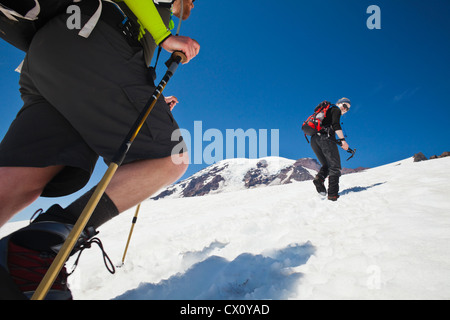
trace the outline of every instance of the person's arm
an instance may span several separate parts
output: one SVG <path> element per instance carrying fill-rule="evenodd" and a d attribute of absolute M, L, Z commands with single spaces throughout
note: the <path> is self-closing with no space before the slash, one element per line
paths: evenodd
<path fill-rule="evenodd" d="M 341 112 L 339 108 L 335 108 L 333 111 L 332 116 L 332 127 L 341 142 L 341 147 L 346 151 L 350 148 L 348 144 L 345 140 L 345 136 L 341 127 L 340 122 Z"/>
<path fill-rule="evenodd" d="M 154 39 L 156 44 L 158 45 L 170 36 L 171 36 L 171 31 L 167 29 L 153 2 L 148 0 L 123 0 L 129 8 L 134 14 L 145 29 L 151 34 Z"/>
<path fill-rule="evenodd" d="M 343 133 L 343 130 L 339 130 L 335 131 L 336 134 L 340 140 L 345 139 L 345 137 Z"/>
<path fill-rule="evenodd" d="M 192 59 L 199 53 L 200 47 L 197 41 L 185 36 L 171 36 L 171 32 L 166 27 L 152 0 L 124 0 L 125 3 L 138 19 L 142 25 L 152 36 L 156 43 L 169 52 L 180 51 L 186 55 L 187 59 L 184 63 L 188 63 Z"/>
<path fill-rule="evenodd" d="M 341 143 L 341 147 L 346 151 L 349 149 L 349 145 L 348 144 L 345 140 L 345 138 L 342 130 L 338 130 L 336 131 L 335 132 L 337 136 L 338 136 Z"/>

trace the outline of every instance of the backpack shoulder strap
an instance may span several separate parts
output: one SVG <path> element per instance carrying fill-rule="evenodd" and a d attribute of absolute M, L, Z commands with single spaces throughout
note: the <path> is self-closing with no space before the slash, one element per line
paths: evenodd
<path fill-rule="evenodd" d="M 326 101 L 323 101 L 317 105 L 317 106 L 314 110 L 314 112 L 317 112 L 322 109 L 330 105 L 331 105 L 331 103 L 325 100 Z"/>
<path fill-rule="evenodd" d="M 16 4 L 12 3 L 13 5 L 8 4 L 0 3 L 0 12 L 4 14 L 9 20 L 17 22 L 20 21 L 16 18 L 19 18 L 32 21 L 37 19 L 40 12 L 40 6 L 37 0 L 34 0 L 34 6 L 30 6 L 33 4 L 28 2 L 25 6 L 23 3 Z"/>

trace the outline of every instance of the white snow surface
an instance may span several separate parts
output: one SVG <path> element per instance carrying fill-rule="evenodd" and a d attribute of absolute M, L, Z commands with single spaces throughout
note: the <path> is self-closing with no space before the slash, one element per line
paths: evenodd
<path fill-rule="evenodd" d="M 150 200 L 143 203 L 124 264 L 113 276 L 106 271 L 99 249 L 95 246 L 83 253 L 78 268 L 69 279 L 74 299 L 190 299 L 450 299 L 450 161 L 448 157 L 414 163 L 413 158 L 341 177 L 341 198 L 336 202 L 325 200 L 318 195 L 310 181 L 209 195 L 202 197 Z M 99 236 L 114 265 L 120 265 L 135 209 L 133 208 L 101 227 Z M 28 222 L 7 223 L 0 231 L 1 237 L 24 225 Z M 73 256 L 66 265 L 70 268 L 74 261 Z"/>
<path fill-rule="evenodd" d="M 293 160 L 281 157 L 264 157 L 266 158 L 254 159 L 243 159 L 241 158 L 224 160 L 210 166 L 194 174 L 190 177 L 183 181 L 167 188 L 168 189 L 174 189 L 173 193 L 163 199 L 170 199 L 183 197 L 182 192 L 183 190 L 182 185 L 195 179 L 200 177 L 206 173 L 211 175 L 209 179 L 214 179 L 216 172 L 225 179 L 219 183 L 220 187 L 216 190 L 211 190 L 209 194 L 213 194 L 237 191 L 246 189 L 244 179 L 249 170 L 257 168 L 257 164 L 263 160 L 268 165 L 260 170 L 266 177 L 280 173 L 280 171 L 294 164 L 296 160 Z M 278 178 L 270 184 L 273 185 L 281 184 Z M 309 171 L 314 171 L 313 175 L 317 174 L 317 171 L 306 169 Z M 264 187 L 264 185 L 258 185 L 254 187 Z M 208 179 L 205 183 L 209 182 Z"/>

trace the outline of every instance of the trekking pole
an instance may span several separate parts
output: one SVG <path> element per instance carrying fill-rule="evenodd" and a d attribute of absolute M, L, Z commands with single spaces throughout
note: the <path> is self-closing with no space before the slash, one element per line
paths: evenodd
<path fill-rule="evenodd" d="M 135 214 L 132 220 L 132 224 L 128 238 L 124 252 L 122 259 L 122 263 L 120 267 L 124 265 L 124 263 L 127 252 L 129 245 L 134 229 L 135 225 L 137 221 L 138 216 L 141 204 L 140 203 L 137 207 Z"/>
<path fill-rule="evenodd" d="M 142 111 L 117 152 L 103 177 L 99 183 L 90 199 L 54 260 L 32 297 L 31 300 L 43 300 L 46 296 L 68 258 L 94 211 L 115 173 L 125 158 L 128 151 L 152 110 L 165 87 L 177 69 L 179 65 L 187 60 L 186 56 L 181 52 L 174 52 L 167 63 L 168 69 L 166 73 Z"/>

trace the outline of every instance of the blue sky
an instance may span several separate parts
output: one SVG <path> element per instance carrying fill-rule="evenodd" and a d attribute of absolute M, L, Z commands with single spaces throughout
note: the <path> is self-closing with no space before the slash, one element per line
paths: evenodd
<path fill-rule="evenodd" d="M 357 155 L 349 162 L 345 161 L 347 154 L 342 150 L 343 167 L 374 167 L 409 157 L 420 151 L 429 156 L 450 150 L 449 141 L 450 109 L 448 105 L 450 89 L 450 24 L 450 2 L 446 0 L 421 1 L 417 0 L 361 0 L 271 1 L 267 0 L 225 1 L 197 0 L 190 19 L 182 23 L 181 34 L 195 38 L 201 45 L 200 55 L 187 65 L 181 66 L 165 90 L 165 95 L 176 95 L 180 101 L 173 114 L 181 127 L 193 133 L 194 121 L 202 121 L 203 130 L 216 129 L 225 134 L 227 129 L 256 129 L 279 130 L 279 156 L 292 159 L 314 156 L 300 129 L 302 123 L 316 105 L 323 100 L 335 101 L 344 96 L 352 99 L 352 109 L 342 119 L 349 146 L 357 149 Z M 1 40 L 0 83 L 0 136 L 2 137 L 21 106 L 18 90 L 18 74 L 13 70 L 22 60 L 24 54 Z M 107 168 L 100 162 L 88 186 L 79 193 L 60 199 L 41 199 L 20 214 L 18 218 L 28 217 L 38 208 L 47 208 L 54 202 L 66 204 L 97 183 Z M 366 23 L 370 15 L 365 12 L 370 5 L 378 5 L 381 10 L 381 29 L 368 30 Z M 204 163 L 190 166 L 185 177 L 208 165 Z M 164 71 L 162 62 L 158 66 L 159 79 Z M 204 141 L 201 147 L 205 148 L 210 142 Z M 163 54 L 161 60 L 167 60 L 168 54 Z"/>

